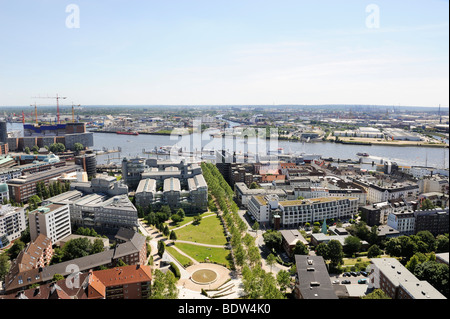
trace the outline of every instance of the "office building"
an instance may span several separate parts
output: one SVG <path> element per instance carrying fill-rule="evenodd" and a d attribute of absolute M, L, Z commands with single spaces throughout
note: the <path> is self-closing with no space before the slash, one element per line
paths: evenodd
<path fill-rule="evenodd" d="M 82 170 L 81 166 L 75 165 L 67 165 L 65 166 L 57 167 L 53 168 L 43 171 L 26 175 L 11 179 L 7 181 L 10 196 L 14 201 L 19 203 L 27 201 L 31 196 L 36 195 L 36 183 L 40 182 L 44 182 L 45 185 L 48 185 L 50 179 L 61 176 L 62 174 L 74 172 Z"/>

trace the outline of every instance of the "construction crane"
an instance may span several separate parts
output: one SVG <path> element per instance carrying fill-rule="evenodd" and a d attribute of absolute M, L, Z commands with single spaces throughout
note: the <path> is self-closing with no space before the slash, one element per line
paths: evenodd
<path fill-rule="evenodd" d="M 68 97 L 62 97 L 57 94 L 56 93 L 56 97 L 39 97 L 41 96 L 37 97 L 33 97 L 36 98 L 44 98 L 49 99 L 51 98 L 56 99 L 57 107 L 57 123 L 60 124 L 60 120 L 59 103 L 59 99 L 65 99 Z"/>
<path fill-rule="evenodd" d="M 74 114 L 74 105 L 72 101 L 72 123 L 76 122 L 75 121 Z M 75 105 L 79 107 L 82 105 Z"/>
<path fill-rule="evenodd" d="M 34 104 L 35 110 L 35 122 L 37 126 L 38 123 L 37 108 L 37 107 L 36 103 Z M 29 106 L 34 106 L 32 105 L 31 105 Z"/>

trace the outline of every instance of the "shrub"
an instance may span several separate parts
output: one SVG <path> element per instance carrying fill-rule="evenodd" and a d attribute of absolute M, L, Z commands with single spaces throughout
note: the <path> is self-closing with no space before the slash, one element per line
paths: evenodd
<path fill-rule="evenodd" d="M 176 265 L 175 263 L 171 262 L 170 261 L 170 266 L 172 271 L 177 279 L 178 279 L 182 276 L 181 275 L 179 268 Z"/>

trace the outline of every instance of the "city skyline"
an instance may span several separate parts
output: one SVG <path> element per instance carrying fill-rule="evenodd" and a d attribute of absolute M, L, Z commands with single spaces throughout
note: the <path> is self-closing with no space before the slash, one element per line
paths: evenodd
<path fill-rule="evenodd" d="M 0 53 L 0 86 L 1 106 L 27 106 L 36 102 L 34 96 L 69 96 L 65 104 L 98 105 L 325 105 L 329 104 L 448 107 L 448 1 L 400 1 L 393 3 L 386 1 L 345 1 L 338 4 L 329 2 L 285 1 L 230 1 L 226 3 L 205 1 L 174 1 L 167 3 L 152 1 L 129 3 L 121 1 L 82 1 L 66 2 L 50 1 L 0 2 L 0 35 L 3 49 Z"/>

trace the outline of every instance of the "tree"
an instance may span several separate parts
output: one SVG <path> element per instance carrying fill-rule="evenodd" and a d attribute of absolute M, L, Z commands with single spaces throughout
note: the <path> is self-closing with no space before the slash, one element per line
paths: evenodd
<path fill-rule="evenodd" d="M 91 249 L 92 249 L 92 245 L 89 239 L 84 237 L 80 237 L 82 238 L 78 238 L 70 240 L 63 246 L 64 258 L 63 256 L 64 261 L 72 260 L 77 258 L 84 257 L 90 255 Z M 103 244 L 102 242 L 102 246 L 103 248 Z"/>
<path fill-rule="evenodd" d="M 424 210 L 433 209 L 437 207 L 432 203 L 430 199 L 427 198 L 422 201 L 420 206 L 420 210 Z"/>
<path fill-rule="evenodd" d="M 439 263 L 435 261 L 428 261 L 416 266 L 414 271 L 414 275 L 420 280 L 424 280 L 428 282 L 439 291 L 447 298 L 449 297 L 449 267 L 447 264 Z"/>
<path fill-rule="evenodd" d="M 177 238 L 176 233 L 173 231 L 170 232 L 170 237 L 168 237 L 172 240 L 176 240 Z"/>
<path fill-rule="evenodd" d="M 10 249 L 8 250 L 11 260 L 15 259 L 19 255 L 21 251 L 23 251 L 25 247 L 25 243 L 23 242 L 19 239 L 19 240 L 14 241 L 14 243 Z"/>
<path fill-rule="evenodd" d="M 90 252 L 90 254 L 94 254 L 102 252 L 104 249 L 104 245 L 102 240 L 100 239 L 95 239 L 92 245 Z"/>
<path fill-rule="evenodd" d="M 401 243 L 398 237 L 389 239 L 386 245 L 385 250 L 387 254 L 396 257 L 401 257 L 402 249 Z"/>
<path fill-rule="evenodd" d="M 259 249 L 255 246 L 254 245 L 248 249 L 248 257 L 249 261 L 252 266 L 256 265 L 261 259 L 261 254 L 260 256 Z"/>
<path fill-rule="evenodd" d="M 157 246 L 158 250 L 158 254 L 161 258 L 164 253 L 165 251 L 165 245 L 163 241 L 161 240 L 159 240 Z"/>
<path fill-rule="evenodd" d="M 380 249 L 378 245 L 375 244 L 371 246 L 370 247 L 368 250 L 367 257 L 370 258 L 374 258 L 382 254 L 382 250 Z"/>
<path fill-rule="evenodd" d="M 270 249 L 278 249 L 281 247 L 282 241 L 282 237 L 281 233 L 275 230 L 267 230 L 263 235 L 263 239 L 266 246 Z"/>
<path fill-rule="evenodd" d="M 257 232 L 260 227 L 260 226 L 259 224 L 256 220 L 252 226 L 252 230 Z"/>
<path fill-rule="evenodd" d="M 430 252 L 435 251 L 436 243 L 436 238 L 428 231 L 419 231 L 416 235 L 421 241 L 425 243 L 427 248 L 427 252 Z"/>
<path fill-rule="evenodd" d="M 325 259 L 328 260 L 329 258 L 329 249 L 326 243 L 320 243 L 316 248 L 316 255 L 321 256 Z"/>
<path fill-rule="evenodd" d="M 150 295 L 149 294 L 149 299 L 177 299 L 178 295 L 178 290 L 176 287 L 176 281 L 177 281 L 173 272 L 169 271 L 164 274 L 163 272 L 158 269 L 157 268 L 154 272 L 153 282 Z"/>
<path fill-rule="evenodd" d="M 201 221 L 202 217 L 199 215 L 195 215 L 193 218 L 193 225 L 199 225 Z"/>
<path fill-rule="evenodd" d="M 157 221 L 156 214 L 154 212 L 150 212 L 145 218 L 145 219 L 147 223 L 147 224 L 151 225 L 155 225 Z"/>
<path fill-rule="evenodd" d="M 329 250 L 329 259 L 332 265 L 335 266 L 342 264 L 344 255 L 343 250 L 343 248 L 340 242 L 336 240 L 330 240 L 327 246 Z"/>
<path fill-rule="evenodd" d="M 24 151 L 26 154 L 30 154 L 30 148 L 29 147 L 25 147 L 24 150 Z"/>
<path fill-rule="evenodd" d="M 266 261 L 267 265 L 270 266 L 272 272 L 272 266 L 276 263 L 276 259 L 275 255 L 272 254 L 272 253 L 267 256 Z"/>
<path fill-rule="evenodd" d="M 29 209 L 30 211 L 34 210 L 38 208 L 38 204 L 41 203 L 41 198 L 37 195 L 33 195 L 28 199 Z"/>
<path fill-rule="evenodd" d="M 254 182 L 253 181 L 250 185 L 249 189 L 257 189 L 261 188 L 258 183 Z"/>
<path fill-rule="evenodd" d="M 422 253 L 415 253 L 406 264 L 405 267 L 412 273 L 414 273 L 416 267 L 422 263 L 426 261 L 427 261 L 427 257 Z"/>
<path fill-rule="evenodd" d="M 440 253 L 449 252 L 449 239 L 447 234 L 447 236 L 443 235 L 438 235 L 436 238 L 436 253 Z"/>
<path fill-rule="evenodd" d="M 84 146 L 80 143 L 74 143 L 74 150 L 78 155 L 80 151 L 84 150 Z"/>
<path fill-rule="evenodd" d="M 163 235 L 167 237 L 170 235 L 170 231 L 167 225 L 165 225 L 163 229 Z"/>
<path fill-rule="evenodd" d="M 301 241 L 297 241 L 293 250 L 293 253 L 296 255 L 307 255 L 309 254 L 309 250 L 307 246 L 303 243 Z"/>
<path fill-rule="evenodd" d="M 345 244 L 343 248 L 345 253 L 349 256 L 350 256 L 359 251 L 360 250 L 362 245 L 360 239 L 357 237 L 353 236 L 349 236 L 345 238 L 344 242 Z"/>
<path fill-rule="evenodd" d="M 1 255 L 0 253 L 0 281 L 4 281 L 5 277 L 9 272 L 10 268 L 10 260 L 7 254 L 6 253 L 2 253 Z"/>
<path fill-rule="evenodd" d="M 56 282 L 60 280 L 62 280 L 65 278 L 60 274 L 57 273 L 53 275 L 52 282 Z"/>
<path fill-rule="evenodd" d="M 246 256 L 245 251 L 240 243 L 235 250 L 234 257 L 235 255 L 236 264 L 239 266 L 243 266 L 245 262 L 245 258 Z"/>
<path fill-rule="evenodd" d="M 289 285 L 290 283 L 290 275 L 287 271 L 283 270 L 280 270 L 277 274 L 277 280 L 279 287 L 280 285 L 280 290 L 284 292 Z"/>
<path fill-rule="evenodd" d="M 184 212 L 183 208 L 179 208 L 177 211 L 176 215 L 178 215 L 181 219 L 181 221 L 184 220 L 185 216 L 185 212 Z"/>
<path fill-rule="evenodd" d="M 54 153 L 61 153 L 65 151 L 65 145 L 61 143 L 52 143 L 50 147 L 50 151 Z"/>
<path fill-rule="evenodd" d="M 362 299 L 391 299 L 383 290 L 379 289 L 375 289 L 375 290 L 368 294 L 362 297 Z"/>
<path fill-rule="evenodd" d="M 177 214 L 175 214 L 171 216 L 171 219 L 174 224 L 176 225 L 183 219 Z"/>

